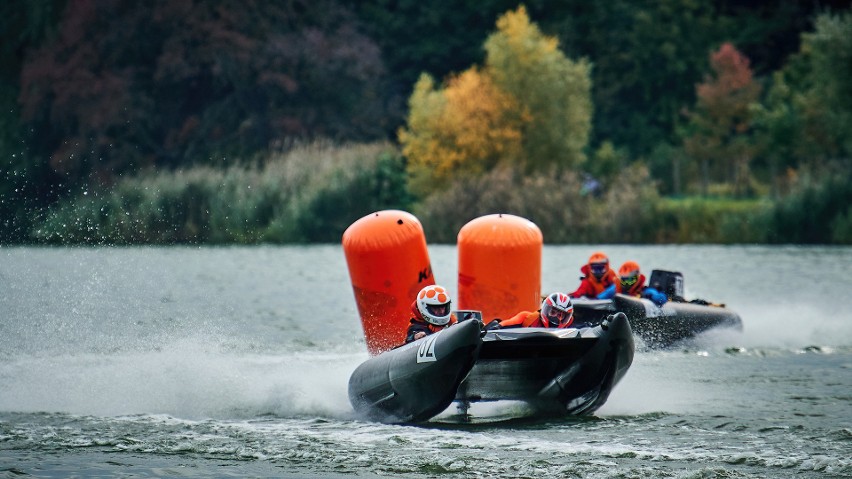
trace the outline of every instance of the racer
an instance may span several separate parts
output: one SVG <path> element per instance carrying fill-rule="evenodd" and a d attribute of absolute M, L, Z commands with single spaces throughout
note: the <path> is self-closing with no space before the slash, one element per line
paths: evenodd
<path fill-rule="evenodd" d="M 406 336 L 405 343 L 409 343 L 441 330 L 457 322 L 456 318 L 451 312 L 451 302 L 448 291 L 440 285 L 430 285 L 421 289 L 411 307 L 413 315 L 410 321 Z"/>
<path fill-rule="evenodd" d="M 563 328 L 570 327 L 574 320 L 573 311 L 574 311 L 573 304 L 569 295 L 559 292 L 554 292 L 547 296 L 543 301 L 539 310 L 534 312 L 526 311 L 522 311 L 507 319 L 499 321 L 499 328 L 526 327 L 540 327 Z"/>
<path fill-rule="evenodd" d="M 587 264 L 581 267 L 581 271 L 584 275 L 581 279 L 578 289 L 569 295 L 574 298 L 585 297 L 594 298 L 616 282 L 618 278 L 615 272 L 610 268 L 608 257 L 602 252 L 595 252 L 590 257 Z"/>
<path fill-rule="evenodd" d="M 599 299 L 607 299 L 611 298 L 616 294 L 623 294 L 636 297 L 641 297 L 649 299 L 658 306 L 663 305 L 668 299 L 666 295 L 654 288 L 645 285 L 645 276 L 641 273 L 640 268 L 638 263 L 634 261 L 627 261 L 620 266 L 618 273 L 618 281 L 596 296 Z"/>

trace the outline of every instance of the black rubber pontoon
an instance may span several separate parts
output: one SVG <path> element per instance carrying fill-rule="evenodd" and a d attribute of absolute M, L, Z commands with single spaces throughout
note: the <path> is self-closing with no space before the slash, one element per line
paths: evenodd
<path fill-rule="evenodd" d="M 512 400 L 525 401 L 537 410 L 571 415 L 590 414 L 603 405 L 615 385 L 624 375 L 632 363 L 634 352 L 634 342 L 630 326 L 625 315 L 618 314 L 613 317 L 599 321 L 597 326 L 577 329 L 521 328 L 490 331 L 485 335 L 479 358 L 465 381 L 461 384 L 456 399 L 461 402 Z"/>
<path fill-rule="evenodd" d="M 625 313 L 635 334 L 641 338 L 646 346 L 653 348 L 665 348 L 683 340 L 689 339 L 713 328 L 729 328 L 742 329 L 742 320 L 737 313 L 721 305 L 707 304 L 703 302 L 668 301 L 661 307 L 646 299 L 617 294 L 610 300 L 603 300 L 580 298 L 574 299 L 575 315 L 580 321 L 595 321 L 617 312 Z"/>
<path fill-rule="evenodd" d="M 518 328 L 483 332 L 481 321 L 474 320 L 464 321 L 435 334 L 371 358 L 354 370 L 349 382 L 349 398 L 356 412 L 372 420 L 394 423 L 426 421 L 446 409 L 454 400 L 465 406 L 473 402 L 507 400 L 525 401 L 536 409 L 566 415 L 589 414 L 603 405 L 615 385 L 623 376 L 632 362 L 634 351 L 633 336 L 626 316 L 619 314 L 600 322 L 597 326 L 574 329 Z"/>
<path fill-rule="evenodd" d="M 477 321 L 465 321 L 421 339 L 375 356 L 358 366 L 350 378 L 348 388 L 349 399 L 357 413 L 372 420 L 391 423 L 418 422 L 427 420 L 445 409 L 452 403 L 459 385 L 469 372 L 477 359 L 482 342 L 481 335 L 481 324 Z"/>

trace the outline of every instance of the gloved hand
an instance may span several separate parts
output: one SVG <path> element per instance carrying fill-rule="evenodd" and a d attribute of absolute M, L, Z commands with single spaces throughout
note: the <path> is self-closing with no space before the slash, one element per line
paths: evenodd
<path fill-rule="evenodd" d="M 501 329 L 501 319 L 497 318 L 496 318 L 491 321 L 484 327 L 485 331 L 487 331 Z"/>
<path fill-rule="evenodd" d="M 667 296 L 663 293 L 659 291 L 654 288 L 648 287 L 642 292 L 642 297 L 651 300 L 656 306 L 662 306 L 668 300 Z"/>

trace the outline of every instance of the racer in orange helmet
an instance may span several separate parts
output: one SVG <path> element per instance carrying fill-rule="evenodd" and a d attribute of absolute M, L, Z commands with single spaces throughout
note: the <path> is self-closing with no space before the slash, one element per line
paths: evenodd
<path fill-rule="evenodd" d="M 645 277 L 641 272 L 638 263 L 634 261 L 625 261 L 618 270 L 618 281 L 597 296 L 598 299 L 607 299 L 611 298 L 617 293 L 637 297 L 641 297 L 649 299 L 659 306 L 665 303 L 668 299 L 665 294 L 651 287 L 645 286 Z"/>
<path fill-rule="evenodd" d="M 451 302 L 448 291 L 440 285 L 430 285 L 421 289 L 411 306 L 413 316 L 410 320 L 405 342 L 408 343 L 439 331 L 457 322 L 451 311 Z"/>
<path fill-rule="evenodd" d="M 581 267 L 581 271 L 584 275 L 577 290 L 570 294 L 570 296 L 576 298 L 584 296 L 594 298 L 616 282 L 617 280 L 617 275 L 609 266 L 609 258 L 602 252 L 595 252 L 590 257 L 587 264 Z"/>
<path fill-rule="evenodd" d="M 564 293 L 554 292 L 547 296 L 543 301 L 540 309 L 534 312 L 524 311 L 518 313 L 512 317 L 499 322 L 499 328 L 526 327 L 541 327 L 566 328 L 572 325 L 574 318 L 573 314 L 574 308 L 570 296 Z"/>

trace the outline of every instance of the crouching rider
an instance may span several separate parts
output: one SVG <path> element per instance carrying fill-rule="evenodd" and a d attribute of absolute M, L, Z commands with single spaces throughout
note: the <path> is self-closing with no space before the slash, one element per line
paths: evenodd
<path fill-rule="evenodd" d="M 409 343 L 444 329 L 458 321 L 451 312 L 451 301 L 448 291 L 440 285 L 431 285 L 421 289 L 411 307 L 413 316 L 410 320 L 405 342 Z"/>
<path fill-rule="evenodd" d="M 512 317 L 499 322 L 499 328 L 526 327 L 539 327 L 562 328 L 570 327 L 574 319 L 573 313 L 574 311 L 573 304 L 569 295 L 559 292 L 554 292 L 547 296 L 543 301 L 540 309 L 534 312 L 522 311 Z"/>

